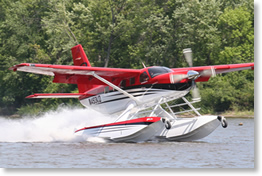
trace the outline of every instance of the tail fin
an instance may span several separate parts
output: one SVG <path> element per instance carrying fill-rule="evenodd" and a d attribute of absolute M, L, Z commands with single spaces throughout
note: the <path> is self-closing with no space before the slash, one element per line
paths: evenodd
<path fill-rule="evenodd" d="M 71 48 L 74 64 L 76 66 L 87 66 L 91 67 L 91 65 L 82 47 L 82 45 L 78 44 L 80 45 L 77 45 L 72 48 Z"/>
<path fill-rule="evenodd" d="M 82 45 L 78 44 L 80 45 L 77 45 L 72 48 L 71 49 L 73 60 L 75 66 L 84 66 L 91 67 L 91 65 L 82 47 Z M 79 93 L 83 93 L 87 91 L 89 88 L 90 90 L 90 85 L 87 84 L 89 83 L 83 84 L 78 83 L 77 85 L 78 87 Z"/>

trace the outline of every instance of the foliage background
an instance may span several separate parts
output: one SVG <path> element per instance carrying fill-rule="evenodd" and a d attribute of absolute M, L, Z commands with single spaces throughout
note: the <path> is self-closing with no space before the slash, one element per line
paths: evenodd
<path fill-rule="evenodd" d="M 141 60 L 148 66 L 157 65 L 166 66 L 171 68 L 187 66 L 182 53 L 183 48 L 192 48 L 194 55 L 194 66 L 222 64 L 231 64 L 249 62 L 254 62 L 254 2 L 250 0 L 153 0 L 41 0 L 0 0 L 0 115 L 25 114 L 33 114 L 56 108 L 61 104 L 74 105 L 79 105 L 78 100 L 73 99 L 56 99 L 28 100 L 24 98 L 28 95 L 41 92 L 77 92 L 77 85 L 57 84 L 52 84 L 52 78 L 40 75 L 18 72 L 13 72 L 7 69 L 16 64 L 25 62 L 36 63 L 73 65 L 70 48 L 81 42 L 92 65 L 101 67 L 142 68 Z M 201 105 L 203 113 L 209 113 L 231 111 L 254 111 L 254 71 L 247 70 L 239 72 L 234 72 L 217 76 L 208 82 L 198 84 L 202 98 Z"/>

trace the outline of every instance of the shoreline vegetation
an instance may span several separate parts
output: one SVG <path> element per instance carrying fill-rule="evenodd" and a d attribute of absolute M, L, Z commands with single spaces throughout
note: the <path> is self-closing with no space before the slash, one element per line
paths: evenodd
<path fill-rule="evenodd" d="M 237 112 L 230 111 L 230 112 L 221 113 L 220 111 L 220 113 L 216 113 L 210 114 L 211 113 L 205 114 L 200 114 L 204 116 L 205 115 L 221 115 L 225 117 L 226 118 L 255 118 L 254 112 L 249 111 Z M 178 117 L 184 118 L 188 118 L 193 117 L 191 113 L 190 115 L 181 115 Z"/>
<path fill-rule="evenodd" d="M 241 111 L 235 112 L 229 111 L 221 114 L 223 115 L 223 116 L 227 118 L 235 118 L 233 117 L 242 118 L 254 118 L 255 116 L 255 115 L 254 111 Z"/>

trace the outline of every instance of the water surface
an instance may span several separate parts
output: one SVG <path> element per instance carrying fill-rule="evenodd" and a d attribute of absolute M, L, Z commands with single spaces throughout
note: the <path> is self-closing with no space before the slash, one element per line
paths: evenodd
<path fill-rule="evenodd" d="M 72 132 L 74 127 L 81 124 L 69 118 L 58 113 L 56 116 L 57 120 L 49 119 L 50 114 L 45 116 L 40 119 L 20 120 L 9 120 L 0 118 L 1 123 L 0 132 L 1 130 L 0 141 L 0 167 L 3 168 L 254 168 L 254 119 L 228 118 L 228 128 L 225 129 L 220 126 L 210 135 L 198 141 L 192 142 L 165 142 L 159 143 L 154 141 L 150 142 L 133 144 L 131 143 L 105 143 L 101 140 L 94 138 L 87 141 L 75 140 Z M 63 122 L 59 122 L 63 116 Z M 244 125 L 239 126 L 240 122 Z M 70 116 L 69 112 L 65 113 Z"/>

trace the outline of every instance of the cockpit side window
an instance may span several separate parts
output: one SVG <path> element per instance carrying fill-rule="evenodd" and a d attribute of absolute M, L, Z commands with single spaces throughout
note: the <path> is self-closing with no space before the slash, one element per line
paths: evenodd
<path fill-rule="evenodd" d="M 149 80 L 149 77 L 147 73 L 145 72 L 147 71 L 143 72 L 140 76 L 140 81 L 141 83 L 146 82 Z"/>

